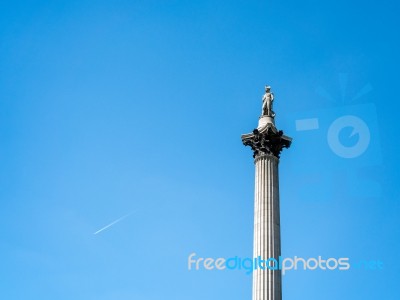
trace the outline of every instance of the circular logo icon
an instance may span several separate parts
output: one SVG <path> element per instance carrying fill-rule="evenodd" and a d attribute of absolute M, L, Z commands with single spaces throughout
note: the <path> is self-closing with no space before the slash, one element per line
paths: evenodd
<path fill-rule="evenodd" d="M 367 125 L 363 120 L 358 117 L 351 115 L 347 115 L 338 118 L 332 123 L 328 130 L 327 140 L 330 147 L 333 152 L 337 155 L 344 158 L 355 158 L 359 156 L 365 152 L 370 142 L 370 133 L 369 129 Z M 351 146 L 346 146 L 342 144 L 339 137 L 341 130 L 346 127 L 351 127 L 352 131 L 349 137 L 351 137 L 357 134 L 359 135 L 358 141 L 355 145 Z"/>

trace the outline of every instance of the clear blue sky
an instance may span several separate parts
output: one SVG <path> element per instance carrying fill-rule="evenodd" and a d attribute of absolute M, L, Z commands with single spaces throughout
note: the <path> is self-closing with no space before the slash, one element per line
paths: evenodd
<path fill-rule="evenodd" d="M 351 261 L 382 260 L 384 270 L 352 269 L 346 272 L 291 272 L 284 276 L 283 299 L 386 299 L 400 299 L 398 279 L 400 243 L 399 194 L 398 87 L 399 59 L 399 4 L 395 1 L 151 1 L 81 1 L 1 1 L 0 6 L 0 256 L 0 299 L 116 300 L 135 299 L 158 300 L 251 299 L 251 277 L 240 271 L 187 271 L 187 256 L 193 252 L 204 257 L 252 256 L 254 168 L 250 150 L 241 145 L 240 135 L 251 131 L 256 125 L 260 110 L 264 84 L 271 84 L 274 93 L 278 127 L 294 138 L 293 147 L 282 154 L 280 166 L 281 190 L 282 252 L 284 256 L 350 257 Z M 352 126 L 345 123 L 336 137 L 336 146 L 356 147 L 361 139 L 367 139 L 366 151 L 352 158 L 338 156 L 328 137 L 329 129 L 341 116 L 357 116 L 369 129 L 352 134 Z M 299 130 L 298 121 L 317 118 L 318 130 Z M 130 212 L 126 218 L 95 235 L 96 231 Z"/>

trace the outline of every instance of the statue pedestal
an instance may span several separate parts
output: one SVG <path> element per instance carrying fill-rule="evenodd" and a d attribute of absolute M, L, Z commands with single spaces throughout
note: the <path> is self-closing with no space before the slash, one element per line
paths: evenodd
<path fill-rule="evenodd" d="M 262 116 L 259 118 L 257 130 L 258 129 L 265 127 L 266 124 L 271 123 L 275 126 L 274 118 L 269 116 Z"/>

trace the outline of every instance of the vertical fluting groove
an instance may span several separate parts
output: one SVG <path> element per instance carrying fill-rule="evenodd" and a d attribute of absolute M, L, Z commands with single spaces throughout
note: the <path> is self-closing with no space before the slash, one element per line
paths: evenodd
<path fill-rule="evenodd" d="M 268 179 L 266 183 L 266 184 L 268 191 L 268 195 L 267 199 L 268 203 L 268 217 L 266 221 L 268 225 L 268 254 L 267 258 L 273 257 L 272 256 L 273 248 L 272 250 L 273 241 L 271 221 L 272 201 L 272 192 L 273 188 L 271 185 L 271 163 L 270 165 L 271 160 L 269 156 L 268 159 L 268 168 L 267 175 Z M 273 271 L 269 269 L 268 270 L 268 279 L 267 277 L 269 287 L 268 291 L 269 299 L 273 299 L 273 287 L 272 276 Z"/>
<path fill-rule="evenodd" d="M 270 160 L 268 157 L 267 162 L 267 180 L 265 184 L 268 190 L 267 198 L 268 206 L 268 212 L 267 217 L 265 221 L 267 223 L 268 229 L 267 238 L 268 236 L 268 245 L 267 243 L 268 251 L 267 258 L 270 258 L 272 253 L 272 246 L 271 248 L 272 243 L 271 224 L 271 194 L 272 188 L 270 185 Z M 272 279 L 271 277 L 272 273 L 270 269 L 268 269 L 268 279 L 267 277 L 268 285 L 268 299 L 272 299 Z"/>
<path fill-rule="evenodd" d="M 265 194 L 264 186 L 263 182 L 265 181 L 265 169 L 264 158 L 262 157 L 260 161 L 261 162 L 262 178 L 261 184 L 262 196 L 260 200 L 261 200 L 261 219 L 260 217 L 261 225 L 261 237 L 260 235 L 261 246 L 259 254 L 261 256 L 263 256 L 264 250 L 264 238 L 263 238 L 265 234 L 264 221 L 265 201 L 264 202 Z M 261 280 L 260 289 L 260 296 L 261 300 L 264 295 L 264 273 L 261 269 L 260 280 Z"/>
<path fill-rule="evenodd" d="M 262 241 L 263 237 L 262 235 L 263 231 L 263 215 L 262 210 L 264 206 L 264 202 L 263 200 L 265 196 L 264 186 L 262 183 L 264 182 L 265 178 L 265 176 L 263 158 L 260 159 L 261 175 L 260 188 L 261 192 L 261 196 L 259 200 L 260 201 L 259 220 L 260 227 L 259 238 L 259 244 L 258 255 L 262 255 L 263 247 Z M 258 295 L 259 299 L 261 299 L 263 290 L 263 273 L 261 269 L 258 272 L 259 276 L 258 277 L 259 286 L 258 287 Z"/>
<path fill-rule="evenodd" d="M 279 171 L 278 167 L 279 165 L 279 161 L 277 158 L 275 161 L 275 180 L 276 198 L 275 196 L 276 202 L 276 208 L 277 228 L 277 232 L 278 236 L 277 241 L 277 246 L 278 256 L 281 256 L 281 238 L 280 217 L 280 204 L 279 183 Z M 282 281 L 281 272 L 282 271 L 278 270 L 277 275 L 278 285 L 278 289 L 279 293 L 278 296 L 278 300 L 282 300 Z"/>
<path fill-rule="evenodd" d="M 264 260 L 268 258 L 268 252 L 269 250 L 268 245 L 269 243 L 268 238 L 268 234 L 269 230 L 268 223 L 266 221 L 268 217 L 268 211 L 269 207 L 268 198 L 269 191 L 267 182 L 268 180 L 268 161 L 266 157 L 264 159 L 264 170 L 265 178 L 263 182 L 263 187 L 265 191 L 265 196 L 263 200 L 265 204 L 265 208 L 263 218 L 263 226 L 265 230 L 265 233 L 263 237 L 264 249 L 263 254 L 262 252 L 263 258 Z M 264 295 L 263 297 L 267 298 L 269 294 L 269 282 L 268 284 L 269 271 L 267 267 L 264 271 Z"/>
<path fill-rule="evenodd" d="M 274 244 L 273 252 L 273 256 L 276 260 L 277 250 L 276 252 L 277 240 L 276 231 L 275 216 L 276 208 L 275 204 L 276 199 L 275 178 L 275 163 L 273 159 L 271 159 L 271 175 L 272 183 L 271 185 L 274 192 L 273 196 L 272 197 L 272 214 L 271 212 L 272 218 L 271 222 L 273 227 L 272 233 L 273 235 L 273 246 Z M 276 277 L 276 272 L 278 271 L 274 271 L 273 274 L 272 279 L 273 277 L 274 286 L 273 293 L 274 291 L 273 299 L 277 299 L 276 295 L 278 291 L 276 289 L 277 282 Z"/>
<path fill-rule="evenodd" d="M 258 232 L 258 241 L 257 256 L 260 255 L 262 246 L 262 215 L 263 203 L 262 199 L 264 198 L 264 192 L 262 188 L 263 186 L 264 175 L 264 171 L 262 161 L 262 159 L 259 160 L 260 176 L 259 187 L 260 194 L 258 198 L 259 211 L 258 212 L 258 225 L 259 223 Z M 262 281 L 262 271 L 260 268 L 257 273 L 257 298 L 261 300 L 262 286 L 263 282 Z"/>
<path fill-rule="evenodd" d="M 273 168 L 272 163 L 272 159 L 269 159 L 269 179 L 268 186 L 269 184 L 271 190 L 270 193 L 270 199 L 269 197 L 270 205 L 270 211 L 269 215 L 270 217 L 268 221 L 268 222 L 270 226 L 270 257 L 274 257 L 274 239 L 273 208 L 274 195 L 273 178 L 273 171 L 272 173 Z M 271 289 L 270 293 L 271 297 L 270 299 L 275 299 L 274 294 L 274 283 L 275 285 L 274 278 L 274 271 L 271 271 L 270 276 L 270 281 Z"/>
<path fill-rule="evenodd" d="M 261 214 L 262 205 L 263 193 L 262 186 L 263 176 L 264 178 L 263 170 L 262 159 L 259 160 L 260 173 L 261 175 L 259 185 L 260 194 L 259 203 L 258 222 L 259 222 L 258 243 L 259 245 L 257 251 L 257 256 L 258 256 L 261 250 L 262 246 L 261 242 L 262 220 L 262 212 Z M 257 296 L 259 300 L 261 297 L 262 279 L 262 275 L 261 270 L 258 270 L 258 276 L 257 283 L 258 281 L 257 288 Z"/>
<path fill-rule="evenodd" d="M 270 160 L 271 170 L 270 174 L 272 182 L 271 187 L 272 192 L 271 197 L 271 224 L 272 228 L 271 232 L 272 246 L 273 244 L 272 251 L 272 257 L 276 258 L 276 253 L 275 249 L 276 243 L 275 244 L 276 239 L 275 232 L 275 218 L 274 214 L 275 210 L 275 198 L 276 198 L 274 182 L 274 164 L 273 159 Z M 274 287 L 276 286 L 275 275 L 276 277 L 276 271 L 272 271 L 272 282 Z M 276 299 L 276 289 L 274 288 L 272 290 L 273 296 L 272 294 L 272 299 Z"/>
<path fill-rule="evenodd" d="M 258 193 L 259 191 L 257 202 L 258 200 L 258 208 L 257 221 L 258 225 L 257 236 L 257 251 L 256 255 L 258 255 L 260 246 L 261 223 L 260 220 L 261 207 L 261 203 L 260 199 L 262 198 L 261 184 L 262 178 L 262 170 L 260 160 L 258 162 L 258 167 L 260 171 L 260 177 L 257 179 L 259 180 L 258 184 Z M 257 300 L 260 299 L 260 280 L 260 270 L 257 269 L 257 281 L 256 296 Z"/>
<path fill-rule="evenodd" d="M 259 240 L 258 233 L 259 235 L 259 200 L 261 196 L 260 193 L 260 188 L 261 172 L 259 162 L 258 160 L 256 165 L 258 172 L 258 179 L 257 190 L 258 196 L 256 200 L 257 202 L 257 206 L 255 215 L 256 229 L 254 233 L 254 236 L 256 240 L 256 244 L 254 250 L 254 256 L 256 256 L 258 252 Z M 253 292 L 255 300 L 258 300 L 258 270 L 255 270 L 254 275 L 255 276 L 254 280 L 255 288 Z"/>
<path fill-rule="evenodd" d="M 266 243 L 265 236 L 268 235 L 268 227 L 264 226 L 267 225 L 265 222 L 268 210 L 268 204 L 270 204 L 266 200 L 268 197 L 268 193 L 269 193 L 268 189 L 268 185 L 264 183 L 267 182 L 268 178 L 268 171 L 267 158 L 265 157 L 263 158 L 264 174 L 264 179 L 263 183 L 264 195 L 265 195 L 263 199 L 264 204 L 263 217 L 263 222 L 264 234 L 262 237 L 263 241 L 263 250 L 262 255 L 265 260 L 266 253 L 268 249 L 268 244 Z M 263 271 L 263 292 L 262 296 L 266 298 L 266 292 L 267 292 L 265 283 L 267 282 L 268 278 L 268 272 Z"/>
<path fill-rule="evenodd" d="M 268 215 L 268 187 L 266 183 L 267 183 L 268 177 L 268 169 L 267 160 L 265 157 L 264 162 L 264 171 L 265 177 L 263 183 L 263 187 L 265 191 L 265 196 L 263 200 L 265 203 L 265 209 L 263 221 L 263 226 L 265 230 L 265 234 L 263 237 L 263 242 L 265 246 L 262 254 L 264 261 L 268 256 L 268 224 L 266 221 L 266 219 Z M 267 298 L 269 293 L 268 274 L 268 269 L 267 267 L 264 271 L 264 297 Z"/>
<path fill-rule="evenodd" d="M 259 233 L 257 237 L 259 246 L 257 250 L 256 256 L 258 257 L 260 253 L 261 243 L 261 230 L 262 226 L 261 219 L 261 209 L 263 193 L 262 188 L 263 173 L 262 170 L 262 159 L 258 159 L 258 166 L 260 170 L 259 186 L 259 190 L 260 196 L 258 200 L 260 204 L 257 218 L 259 223 Z M 260 296 L 262 280 L 261 275 L 261 269 L 257 269 L 257 296 L 257 300 L 261 299 Z"/>
<path fill-rule="evenodd" d="M 265 237 L 267 233 L 268 232 L 266 227 L 265 226 L 265 220 L 268 207 L 268 203 L 266 200 L 266 196 L 268 193 L 268 188 L 265 184 L 265 183 L 268 179 L 266 170 L 267 168 L 267 161 L 266 157 L 263 158 L 264 176 L 263 187 L 265 195 L 263 199 L 264 206 L 263 209 L 263 233 L 262 240 L 263 244 L 263 248 L 262 255 L 264 260 L 266 258 L 265 257 L 267 246 L 266 242 Z M 264 270 L 263 272 L 263 292 L 262 297 L 265 298 L 266 296 L 266 288 L 265 283 L 268 277 L 268 275 Z"/>
<path fill-rule="evenodd" d="M 280 233 L 278 224 L 279 206 L 279 195 L 277 192 L 277 181 L 278 179 L 276 175 L 277 165 L 277 160 L 274 160 L 274 192 L 275 190 L 274 199 L 274 203 L 275 208 L 274 212 L 274 221 L 276 241 L 275 246 L 276 244 L 276 249 L 275 253 L 276 259 L 279 259 L 280 253 L 279 249 L 280 237 Z M 281 295 L 280 288 L 279 270 L 278 269 L 275 273 L 276 287 L 277 285 L 276 291 L 277 295 L 276 299 L 279 299 L 280 295 Z"/>
<path fill-rule="evenodd" d="M 261 248 L 261 236 L 262 220 L 261 209 L 263 196 L 262 183 L 264 174 L 263 173 L 262 159 L 260 159 L 258 163 L 259 163 L 260 174 L 259 187 L 259 194 L 258 203 L 259 201 L 258 213 L 257 217 L 258 223 L 258 230 L 257 237 L 258 243 L 257 252 L 257 256 L 259 255 Z M 260 299 L 261 287 L 262 283 L 261 270 L 257 269 L 257 298 Z"/>
<path fill-rule="evenodd" d="M 261 174 L 260 169 L 258 161 L 256 166 L 258 174 L 257 191 L 257 198 L 256 200 L 257 204 L 255 214 L 255 228 L 254 237 L 256 241 L 255 242 L 254 254 L 256 255 L 258 250 L 258 234 L 259 226 L 258 222 L 259 222 L 258 218 L 259 210 L 260 188 L 260 180 Z M 258 270 L 256 270 L 255 273 L 255 281 L 254 279 L 255 288 L 253 292 L 254 296 L 254 300 L 258 300 L 257 289 L 258 291 Z"/>
<path fill-rule="evenodd" d="M 281 254 L 280 227 L 280 209 L 279 188 L 278 165 L 278 160 L 274 158 L 273 164 L 274 170 L 273 168 L 273 172 L 274 202 L 274 225 L 275 229 L 274 233 L 275 237 L 275 250 L 274 248 L 275 254 L 277 260 Z M 282 300 L 281 270 L 277 270 L 274 275 L 276 295 L 275 298 L 277 300 Z"/>
<path fill-rule="evenodd" d="M 253 256 L 255 255 L 257 244 L 257 238 L 256 234 L 257 230 L 257 206 L 258 200 L 257 202 L 258 196 L 258 171 L 259 169 L 256 162 L 255 168 L 256 166 L 255 175 L 254 194 L 254 227 L 253 240 L 254 238 L 253 245 Z M 254 292 L 256 287 L 256 286 L 254 278 L 253 279 L 253 290 Z M 257 300 L 256 299 L 253 291 L 253 299 L 253 300 Z M 256 277 L 256 272 L 253 272 L 253 277 Z"/>
<path fill-rule="evenodd" d="M 262 201 L 263 201 L 262 221 L 263 231 L 262 240 L 263 248 L 261 253 L 260 254 L 262 257 L 262 259 L 265 259 L 266 246 L 265 239 L 266 233 L 267 233 L 265 225 L 265 221 L 266 211 L 268 203 L 265 201 L 267 193 L 265 182 L 267 178 L 266 173 L 266 159 L 264 156 L 262 161 L 263 165 L 264 177 L 262 184 L 263 184 L 264 196 Z M 264 269 L 262 272 L 262 299 L 264 299 L 266 295 L 266 284 L 265 286 L 266 278 L 267 275 Z"/>
<path fill-rule="evenodd" d="M 260 209 L 260 214 L 259 218 L 260 222 L 260 229 L 259 242 L 260 246 L 259 248 L 258 255 L 262 255 L 263 251 L 263 234 L 264 230 L 263 225 L 263 210 L 265 205 L 264 201 L 265 195 L 265 191 L 263 183 L 265 179 L 265 171 L 264 160 L 262 157 L 260 161 L 262 175 L 261 188 Z M 259 283 L 260 281 L 259 288 L 259 296 L 261 300 L 262 298 L 264 286 L 264 281 L 263 274 L 262 270 L 260 270 L 259 275 Z"/>

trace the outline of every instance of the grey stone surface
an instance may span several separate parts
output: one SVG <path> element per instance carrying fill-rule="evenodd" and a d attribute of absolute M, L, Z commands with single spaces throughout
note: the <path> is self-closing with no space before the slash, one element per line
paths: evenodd
<path fill-rule="evenodd" d="M 278 177 L 278 158 L 272 155 L 266 154 L 261 154 L 255 160 L 255 196 L 254 219 L 254 240 L 253 257 L 257 259 L 260 255 L 262 259 L 274 258 L 278 259 L 281 253 L 280 236 L 279 192 Z M 281 271 L 256 269 L 253 274 L 253 300 L 275 300 L 282 299 L 281 292 Z"/>

